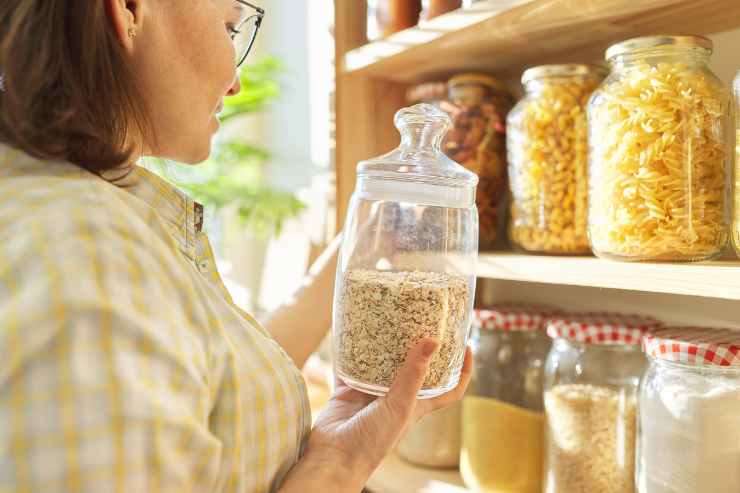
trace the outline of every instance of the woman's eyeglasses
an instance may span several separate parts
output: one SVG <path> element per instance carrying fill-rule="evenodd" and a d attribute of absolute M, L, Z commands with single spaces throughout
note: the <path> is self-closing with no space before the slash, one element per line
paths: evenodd
<path fill-rule="evenodd" d="M 265 13 L 264 9 L 243 0 L 234 0 L 238 3 L 254 11 L 248 14 L 236 27 L 231 30 L 230 34 L 236 48 L 236 66 L 239 67 L 243 64 L 252 48 L 261 24 Z"/>

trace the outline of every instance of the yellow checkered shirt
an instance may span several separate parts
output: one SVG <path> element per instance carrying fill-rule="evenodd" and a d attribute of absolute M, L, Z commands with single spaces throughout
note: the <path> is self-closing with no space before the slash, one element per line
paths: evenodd
<path fill-rule="evenodd" d="M 203 208 L 163 180 L 139 166 L 123 185 L 116 185 L 68 163 L 41 161 L 0 144 L 0 492 L 128 492 L 273 492 L 296 461 L 310 428 L 310 414 L 304 381 L 291 360 L 255 320 L 236 307 L 220 279 L 206 234 L 200 231 Z"/>

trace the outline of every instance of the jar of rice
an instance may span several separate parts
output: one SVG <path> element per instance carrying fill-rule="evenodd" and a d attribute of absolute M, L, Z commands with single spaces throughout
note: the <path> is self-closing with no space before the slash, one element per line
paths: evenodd
<path fill-rule="evenodd" d="M 526 95 L 509 114 L 507 121 L 507 145 L 509 168 L 509 182 L 512 195 L 509 235 L 514 245 L 527 251 L 557 254 L 579 254 L 590 253 L 587 231 L 587 135 L 586 106 L 589 98 L 606 74 L 603 68 L 586 65 L 545 65 L 528 69 L 522 76 L 522 83 L 526 89 Z"/>
<path fill-rule="evenodd" d="M 553 339 L 553 346 L 546 361 L 544 399 L 546 426 L 545 465 L 545 482 L 544 493 L 634 493 L 637 397 L 639 381 L 647 366 L 647 360 L 641 349 L 642 336 L 647 332 L 658 328 L 659 322 L 649 318 L 606 313 L 582 313 L 550 318 L 547 323 L 547 332 Z"/>
<path fill-rule="evenodd" d="M 698 261 L 715 257 L 723 251 L 729 237 L 731 164 L 729 124 L 730 92 L 708 68 L 713 42 L 701 36 L 655 36 L 629 40 L 610 47 L 605 54 L 613 71 L 591 98 L 588 109 L 590 150 L 589 159 L 589 234 L 592 248 L 598 256 L 625 260 Z"/>

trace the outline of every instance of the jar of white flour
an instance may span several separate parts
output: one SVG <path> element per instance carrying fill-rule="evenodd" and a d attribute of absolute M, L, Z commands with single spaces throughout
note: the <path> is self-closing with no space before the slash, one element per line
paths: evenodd
<path fill-rule="evenodd" d="M 740 493 L 740 332 L 727 329 L 685 328 L 664 328 L 647 335 L 644 340 L 644 348 L 652 363 L 641 384 L 639 403 L 637 485 L 639 493 Z"/>

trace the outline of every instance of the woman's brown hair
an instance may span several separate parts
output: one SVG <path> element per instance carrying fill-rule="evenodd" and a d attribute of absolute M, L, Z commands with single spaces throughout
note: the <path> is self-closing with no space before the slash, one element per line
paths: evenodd
<path fill-rule="evenodd" d="M 0 93 L 0 140 L 41 159 L 65 160 L 96 173 L 123 167 L 139 151 L 132 143 L 152 134 L 141 94 L 123 48 L 108 18 L 104 2 L 100 0 L 1 0 L 0 5 L 0 71 L 4 88 Z"/>

